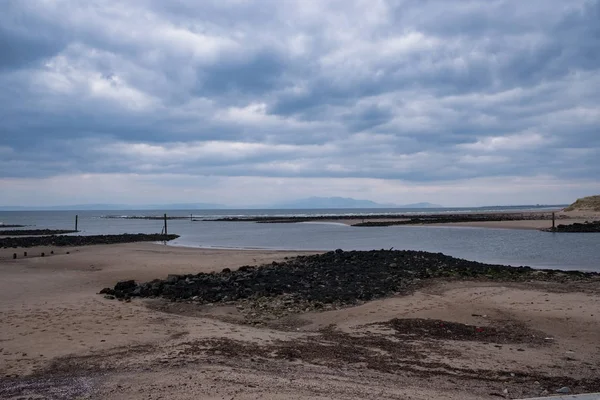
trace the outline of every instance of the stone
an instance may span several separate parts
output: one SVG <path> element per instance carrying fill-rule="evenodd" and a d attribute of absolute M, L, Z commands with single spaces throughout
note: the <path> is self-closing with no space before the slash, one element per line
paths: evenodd
<path fill-rule="evenodd" d="M 555 391 L 558 393 L 563 394 L 567 394 L 571 393 L 571 392 L 570 388 L 565 386 L 559 389 Z"/>
<path fill-rule="evenodd" d="M 127 291 L 132 290 L 137 286 L 135 281 L 133 280 L 128 280 L 124 281 L 121 281 L 116 284 L 114 290 L 123 292 Z"/>
<path fill-rule="evenodd" d="M 123 281 L 116 284 L 114 296 L 121 298 L 128 296 L 159 297 L 174 301 L 193 301 L 201 304 L 216 303 L 245 303 L 247 308 L 255 308 L 263 313 L 274 312 L 303 312 L 307 309 L 328 310 L 394 295 L 411 293 L 423 279 L 449 277 L 471 279 L 475 277 L 525 282 L 533 280 L 558 281 L 590 279 L 600 275 L 592 273 L 559 276 L 555 273 L 537 274 L 533 269 L 486 264 L 454 258 L 443 254 L 417 251 L 379 250 L 367 251 L 344 251 L 340 250 L 316 255 L 293 257 L 284 262 L 259 266 L 243 266 L 238 269 L 225 268 L 219 273 L 203 273 L 183 275 L 169 275 L 163 280 L 155 280 L 137 285 L 134 281 Z"/>

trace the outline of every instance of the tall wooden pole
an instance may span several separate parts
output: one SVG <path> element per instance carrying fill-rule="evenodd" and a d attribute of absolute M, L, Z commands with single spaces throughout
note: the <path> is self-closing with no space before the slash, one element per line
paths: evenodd
<path fill-rule="evenodd" d="M 164 217 L 164 235 L 166 236 L 168 235 L 167 224 L 167 215 L 165 212 Z"/>
<path fill-rule="evenodd" d="M 552 230 L 555 230 L 556 229 L 555 224 L 555 212 L 553 212 L 552 215 Z"/>
<path fill-rule="evenodd" d="M 78 215 L 76 215 L 75 220 L 75 231 L 78 231 Z"/>

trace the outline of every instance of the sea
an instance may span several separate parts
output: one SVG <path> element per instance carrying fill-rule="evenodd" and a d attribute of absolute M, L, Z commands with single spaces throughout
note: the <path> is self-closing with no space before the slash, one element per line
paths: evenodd
<path fill-rule="evenodd" d="M 25 229 L 74 229 L 77 214 L 79 235 L 134 233 L 160 233 L 163 228 L 163 220 L 134 219 L 130 217 L 160 216 L 165 213 L 170 217 L 187 217 L 168 221 L 168 232 L 180 235 L 178 239 L 169 242 L 164 245 L 173 246 L 226 249 L 313 250 L 370 250 L 379 249 L 418 250 L 442 253 L 461 258 L 482 262 L 518 266 L 572 270 L 600 271 L 600 234 L 590 233 L 551 233 L 534 230 L 518 230 L 439 226 L 353 227 L 333 222 L 310 222 L 287 224 L 262 224 L 251 222 L 220 222 L 207 220 L 228 217 L 281 216 L 363 216 L 387 214 L 411 214 L 518 211 L 535 211 L 556 209 L 556 207 L 531 207 L 505 207 L 421 209 L 338 209 L 282 210 L 151 210 L 63 211 L 0 211 L 0 226 L 10 224 L 26 225 Z"/>

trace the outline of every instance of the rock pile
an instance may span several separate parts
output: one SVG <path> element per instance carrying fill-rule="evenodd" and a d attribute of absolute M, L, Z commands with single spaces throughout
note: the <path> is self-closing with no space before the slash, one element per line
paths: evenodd
<path fill-rule="evenodd" d="M 140 283 L 133 281 L 121 281 L 113 288 L 105 288 L 100 293 L 123 299 L 134 297 L 161 297 L 175 301 L 187 301 L 201 304 L 214 303 L 244 304 L 253 303 L 252 307 L 261 309 L 274 307 L 292 312 L 328 308 L 332 305 L 348 305 L 401 293 L 411 292 L 422 280 L 436 277 L 497 279 L 506 280 L 570 280 L 587 279 L 598 274 L 573 271 L 534 270 L 528 267 L 515 267 L 484 264 L 455 258 L 441 254 L 416 251 L 394 251 L 390 250 L 345 252 L 341 250 L 324 254 L 296 257 L 281 263 L 274 263 L 256 267 L 244 266 L 234 271 L 226 269 L 218 273 L 201 273 L 194 275 L 169 275 L 166 279 Z"/>
<path fill-rule="evenodd" d="M 180 237 L 177 235 L 147 234 L 137 234 L 104 235 L 82 236 L 54 236 L 12 237 L 0 238 L 0 248 L 34 247 L 37 246 L 79 246 L 101 244 L 111 244 L 137 242 L 149 241 L 153 242 L 158 241 L 168 241 Z"/>
<path fill-rule="evenodd" d="M 596 233 L 600 232 L 600 221 L 592 221 L 594 222 L 579 223 L 575 223 L 568 225 L 559 225 L 554 229 L 550 228 L 545 231 L 554 232 L 577 233 Z"/>

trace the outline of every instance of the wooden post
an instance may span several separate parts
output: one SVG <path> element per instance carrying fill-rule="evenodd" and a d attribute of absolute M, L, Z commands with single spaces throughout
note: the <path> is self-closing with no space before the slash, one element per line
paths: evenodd
<path fill-rule="evenodd" d="M 164 217 L 164 235 L 166 236 L 168 235 L 167 226 L 167 215 L 165 212 Z"/>
<path fill-rule="evenodd" d="M 75 220 L 75 231 L 78 231 L 78 215 L 76 215 Z"/>
<path fill-rule="evenodd" d="M 553 212 L 552 215 L 552 230 L 555 230 L 556 229 L 555 222 L 555 212 Z"/>
<path fill-rule="evenodd" d="M 193 214 L 190 214 L 190 221 L 193 221 Z"/>

